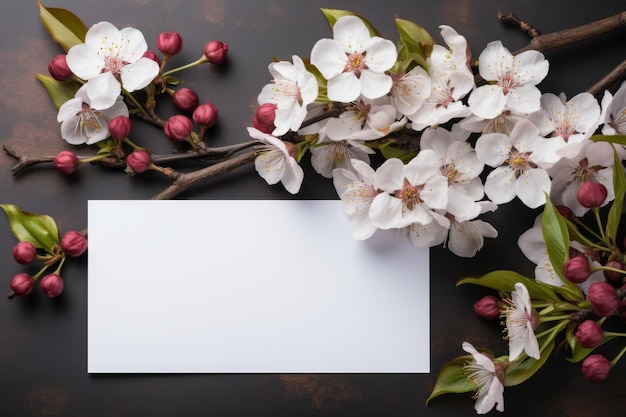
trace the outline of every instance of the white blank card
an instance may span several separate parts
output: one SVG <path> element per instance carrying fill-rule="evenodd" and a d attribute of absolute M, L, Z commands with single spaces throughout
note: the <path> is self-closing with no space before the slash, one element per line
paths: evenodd
<path fill-rule="evenodd" d="M 415 248 L 397 231 L 379 231 L 367 241 L 353 240 L 348 217 L 343 213 L 340 201 L 267 200 L 204 201 L 89 201 L 88 300 L 88 373 L 429 373 L 429 250 Z"/>

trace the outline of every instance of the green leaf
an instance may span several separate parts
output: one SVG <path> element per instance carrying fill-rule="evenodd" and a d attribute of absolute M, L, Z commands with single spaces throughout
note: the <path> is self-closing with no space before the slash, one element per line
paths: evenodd
<path fill-rule="evenodd" d="M 580 345 L 576 340 L 572 348 L 572 357 L 566 359 L 572 363 L 576 363 L 581 361 L 587 357 L 591 353 L 596 349 L 616 336 L 605 336 L 598 346 L 591 348 L 585 348 Z"/>
<path fill-rule="evenodd" d="M 63 103 L 74 97 L 76 92 L 79 88 L 78 83 L 71 81 L 60 82 L 51 77 L 40 74 L 36 74 L 36 78 L 40 81 L 48 93 L 57 109 L 59 109 Z"/>
<path fill-rule="evenodd" d="M 433 46 L 436 43 L 433 37 L 421 26 L 411 21 L 397 18 L 395 21 L 399 36 L 400 43 L 406 48 L 407 54 L 407 58 L 414 59 L 417 63 L 425 68 L 426 63 L 425 59 L 429 56 L 432 51 Z"/>
<path fill-rule="evenodd" d="M 472 360 L 472 355 L 465 355 L 454 359 L 443 366 L 439 374 L 432 392 L 426 401 L 426 405 L 432 399 L 440 395 L 448 393 L 463 393 L 473 391 L 475 387 L 473 383 L 467 377 L 464 367 L 466 363 Z"/>
<path fill-rule="evenodd" d="M 624 199 L 626 192 L 626 175 L 625 175 L 621 160 L 616 152 L 614 152 L 613 183 L 615 197 L 607 217 L 606 235 L 612 245 L 615 243 L 624 205 Z"/>
<path fill-rule="evenodd" d="M 555 287 L 523 276 L 513 271 L 503 270 L 497 270 L 489 273 L 479 278 L 471 277 L 464 278 L 458 281 L 457 286 L 470 283 L 509 293 L 515 290 L 514 286 L 517 282 L 524 284 L 528 290 L 529 294 L 532 299 L 557 302 L 561 301 L 556 292 L 559 287 Z"/>
<path fill-rule="evenodd" d="M 535 374 L 540 367 L 544 364 L 554 349 L 555 343 L 554 339 L 551 339 L 540 352 L 540 359 L 538 360 L 528 357 L 524 357 L 524 359 L 515 361 L 507 368 L 503 384 L 508 387 L 517 385 L 525 381 Z"/>
<path fill-rule="evenodd" d="M 543 237 L 546 244 L 548 255 L 555 272 L 565 285 L 573 285 L 564 277 L 562 268 L 563 264 L 569 257 L 569 245 L 570 239 L 567 226 L 563 218 L 556 208 L 552 203 L 546 194 L 546 201 L 542 218 L 542 225 Z"/>
<path fill-rule="evenodd" d="M 590 137 L 590 141 L 591 140 L 595 142 L 608 142 L 616 144 L 625 145 L 626 145 L 626 135 L 606 135 L 598 134 Z"/>
<path fill-rule="evenodd" d="M 41 22 L 54 41 L 58 43 L 66 52 L 73 46 L 84 42 L 85 36 L 88 29 L 84 23 L 75 15 L 71 12 L 67 10 L 59 8 L 48 8 L 44 6 L 40 0 L 38 2 Z"/>
<path fill-rule="evenodd" d="M 418 153 L 408 153 L 404 150 L 396 146 L 397 144 L 395 140 L 391 139 L 377 146 L 378 148 L 385 159 L 396 158 L 402 160 L 406 164 L 415 157 Z"/>
<path fill-rule="evenodd" d="M 44 249 L 49 252 L 53 251 L 54 247 L 60 245 L 58 231 L 55 221 L 49 216 L 36 214 L 20 210 L 16 205 L 8 204 L 0 204 L 0 205 L 7 215 L 9 221 L 9 225 L 11 230 L 18 241 L 28 241 L 33 243 L 37 248 Z"/>
<path fill-rule="evenodd" d="M 380 36 L 380 34 L 370 22 L 364 17 L 360 15 L 350 11 L 337 9 L 330 9 L 322 8 L 320 9 L 326 18 L 332 29 L 338 19 L 344 16 L 355 16 L 361 19 L 368 29 L 371 36 Z"/>

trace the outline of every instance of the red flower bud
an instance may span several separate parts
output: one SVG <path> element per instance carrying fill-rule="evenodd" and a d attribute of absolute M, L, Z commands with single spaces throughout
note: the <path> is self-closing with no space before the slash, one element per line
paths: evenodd
<path fill-rule="evenodd" d="M 591 320 L 586 320 L 579 324 L 577 329 L 575 333 L 575 336 L 581 346 L 585 348 L 592 348 L 598 346 L 602 340 L 604 336 L 604 332 L 599 325 L 595 321 Z"/>
<path fill-rule="evenodd" d="M 78 159 L 74 153 L 68 150 L 64 150 L 57 154 L 53 161 L 56 168 L 61 172 L 68 175 L 74 172 L 77 167 L 79 163 Z"/>
<path fill-rule="evenodd" d="M 74 231 L 67 231 L 61 239 L 61 248 L 65 254 L 71 257 L 77 257 L 84 253 L 87 248 L 88 244 L 87 239 L 80 232 Z"/>
<path fill-rule="evenodd" d="M 59 54 L 50 62 L 48 66 L 48 70 L 50 74 L 55 80 L 60 81 L 65 81 L 69 79 L 73 74 L 68 65 L 66 59 L 66 54 Z"/>
<path fill-rule="evenodd" d="M 209 127 L 213 126 L 216 122 L 218 114 L 217 107 L 213 103 L 209 102 L 205 102 L 197 107 L 194 111 L 192 115 L 193 120 L 198 124 L 204 126 Z"/>
<path fill-rule="evenodd" d="M 143 150 L 135 150 L 127 156 L 126 161 L 129 168 L 136 173 L 141 173 L 145 171 L 150 167 L 151 163 L 151 159 L 150 155 L 147 151 Z"/>
<path fill-rule="evenodd" d="M 487 295 L 479 300 L 473 305 L 475 313 L 479 316 L 486 319 L 491 320 L 495 320 L 500 316 L 500 312 L 499 299 L 492 295 Z"/>
<path fill-rule="evenodd" d="M 183 42 L 181 35 L 176 32 L 162 32 L 157 39 L 157 49 L 165 55 L 170 56 L 178 54 L 182 50 Z"/>
<path fill-rule="evenodd" d="M 216 40 L 214 40 L 207 43 L 204 49 L 204 55 L 210 63 L 215 64 L 221 64 L 226 58 L 228 50 L 228 45 Z"/>
<path fill-rule="evenodd" d="M 32 263 L 35 259 L 37 255 L 37 250 L 35 246 L 32 242 L 28 241 L 21 241 L 14 246 L 12 251 L 15 261 L 20 264 L 25 265 Z"/>
<path fill-rule="evenodd" d="M 25 297 L 29 295 L 33 290 L 34 286 L 34 282 L 31 276 L 25 273 L 19 273 L 13 277 L 10 284 L 10 287 L 14 294 L 20 297 Z"/>
<path fill-rule="evenodd" d="M 615 312 L 619 305 L 619 300 L 615 288 L 607 282 L 595 282 L 588 288 L 587 299 L 592 305 L 593 310 L 595 314 L 602 317 L 606 317 L 611 315 Z"/>
<path fill-rule="evenodd" d="M 599 382 L 603 381 L 608 377 L 611 367 L 609 360 L 603 356 L 599 354 L 592 354 L 585 359 L 582 364 L 582 371 L 585 377 L 589 380 L 595 382 Z"/>
<path fill-rule="evenodd" d="M 574 216 L 572 210 L 566 206 L 561 205 L 557 205 L 556 208 L 558 212 L 559 212 L 561 216 L 567 219 L 572 219 Z"/>
<path fill-rule="evenodd" d="M 121 115 L 114 118 L 109 122 L 108 126 L 110 135 L 113 139 L 118 141 L 127 138 L 131 131 L 132 127 L 132 120 L 126 116 Z"/>
<path fill-rule="evenodd" d="M 161 64 L 161 61 L 154 51 L 148 50 L 143 54 L 143 57 L 148 58 L 156 62 L 159 66 L 160 68 Z"/>
<path fill-rule="evenodd" d="M 578 255 L 573 257 L 567 261 L 563 265 L 563 272 L 566 278 L 570 281 L 577 284 L 585 281 L 589 277 L 590 273 L 590 266 L 589 261 L 587 257 L 583 255 Z"/>
<path fill-rule="evenodd" d="M 602 184 L 590 181 L 585 181 L 578 190 L 577 195 L 577 199 L 580 204 L 584 207 L 589 208 L 596 208 L 602 206 L 607 197 L 608 193 L 606 187 Z"/>
<path fill-rule="evenodd" d="M 62 292 L 64 288 L 64 283 L 62 278 L 57 274 L 53 273 L 45 276 L 41 279 L 40 286 L 46 296 L 52 298 L 59 296 Z"/>
<path fill-rule="evenodd" d="M 618 281 L 625 275 L 616 271 L 612 271 L 604 270 L 603 272 L 606 279 L 610 281 Z M 613 259 L 606 262 L 605 266 L 613 268 L 622 270 L 624 269 L 624 265 L 620 262 L 615 259 Z"/>
<path fill-rule="evenodd" d="M 197 94 L 192 89 L 185 87 L 179 89 L 173 93 L 172 98 L 174 104 L 179 110 L 191 112 L 195 110 L 199 103 L 199 98 Z"/>
<path fill-rule="evenodd" d="M 264 133 L 270 134 L 274 131 L 275 127 L 274 122 L 275 119 L 276 105 L 272 103 L 265 103 L 259 107 L 254 116 L 253 123 L 253 127 Z"/>
<path fill-rule="evenodd" d="M 170 140 L 175 141 L 184 141 L 187 136 L 192 132 L 193 126 L 192 121 L 187 117 L 183 115 L 174 115 L 167 120 L 164 127 L 164 133 Z"/>

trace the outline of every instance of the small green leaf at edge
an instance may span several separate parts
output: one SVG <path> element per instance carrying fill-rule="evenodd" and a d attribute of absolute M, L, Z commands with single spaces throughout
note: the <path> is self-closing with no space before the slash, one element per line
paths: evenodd
<path fill-rule="evenodd" d="M 355 16 L 361 19 L 368 29 L 371 36 L 380 36 L 380 34 L 372 24 L 364 17 L 360 15 L 353 12 L 347 10 L 333 9 L 322 8 L 320 9 L 326 18 L 332 30 L 337 20 L 341 17 L 346 16 Z"/>
<path fill-rule="evenodd" d="M 0 205 L 7 215 L 9 221 L 9 225 L 11 230 L 18 241 L 27 241 L 31 242 L 37 247 L 52 252 L 54 247 L 59 245 L 59 239 L 57 226 L 54 220 L 49 216 L 36 214 L 21 210 L 20 208 L 12 204 L 0 204 Z"/>
<path fill-rule="evenodd" d="M 626 135 L 606 135 L 598 134 L 590 137 L 590 141 L 591 140 L 595 142 L 608 142 L 616 144 L 625 145 L 626 145 Z"/>
<path fill-rule="evenodd" d="M 560 287 L 555 287 L 523 276 L 513 271 L 503 270 L 497 270 L 489 273 L 479 278 L 471 277 L 467 277 L 462 279 L 457 282 L 457 286 L 469 283 L 479 285 L 500 291 L 509 292 L 513 292 L 515 283 L 521 283 L 525 285 L 529 292 L 530 298 L 557 302 L 561 301 L 555 292 Z"/>
<path fill-rule="evenodd" d="M 54 104 L 58 110 L 67 100 L 74 98 L 76 92 L 79 88 L 78 83 L 71 81 L 60 82 L 51 77 L 41 74 L 35 74 L 36 78 L 40 81 L 48 93 Z"/>
<path fill-rule="evenodd" d="M 527 380 L 538 371 L 538 370 L 547 360 L 554 348 L 555 343 L 553 338 L 540 353 L 540 359 L 538 360 L 528 357 L 522 360 L 513 361 L 505 373 L 504 386 L 508 387 L 518 385 Z"/>
<path fill-rule="evenodd" d="M 569 246 L 570 238 L 568 228 L 563 218 L 546 194 L 546 201 L 542 218 L 542 228 L 543 236 L 546 246 L 549 258 L 553 266 L 554 271 L 561 280 L 565 287 L 576 288 L 575 285 L 565 278 L 562 268 L 563 264 L 569 257 Z"/>
<path fill-rule="evenodd" d="M 391 139 L 377 146 L 382 155 L 385 159 L 389 159 L 396 158 L 402 160 L 402 162 L 406 164 L 416 156 L 416 153 L 408 153 L 402 150 L 395 147 L 396 141 Z"/>
<path fill-rule="evenodd" d="M 401 43 L 408 49 L 408 52 L 415 53 L 425 59 L 429 56 L 433 46 L 436 42 L 429 32 L 421 26 L 411 21 L 397 18 L 395 21 Z"/>
<path fill-rule="evenodd" d="M 613 180 L 614 194 L 614 200 L 607 216 L 606 235 L 614 244 L 615 242 L 622 214 L 624 203 L 624 199 L 626 192 L 626 177 L 622 163 L 616 151 L 614 153 Z"/>
<path fill-rule="evenodd" d="M 74 14 L 66 9 L 56 8 L 48 8 L 44 6 L 40 0 L 38 2 L 41 22 L 54 41 L 58 43 L 66 52 L 73 46 L 84 42 L 85 37 L 88 29 L 84 23 Z"/>
<path fill-rule="evenodd" d="M 588 356 L 592 352 L 610 340 L 611 340 L 616 336 L 605 336 L 599 344 L 593 348 L 586 348 L 582 347 L 579 343 L 575 343 L 572 349 L 572 358 L 566 358 L 569 362 L 574 363 L 580 362 Z"/>
<path fill-rule="evenodd" d="M 426 405 L 432 399 L 443 394 L 450 393 L 463 393 L 473 391 L 475 387 L 473 383 L 467 377 L 464 367 L 467 362 L 472 360 L 471 355 L 467 355 L 458 357 L 445 364 L 440 371 L 436 382 L 432 392 L 426 401 Z"/>

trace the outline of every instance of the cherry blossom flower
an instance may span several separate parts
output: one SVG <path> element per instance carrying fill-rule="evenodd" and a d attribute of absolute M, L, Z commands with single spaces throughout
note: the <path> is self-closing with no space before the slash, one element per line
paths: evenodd
<path fill-rule="evenodd" d="M 336 168 L 333 172 L 333 183 L 342 203 L 343 210 L 350 218 L 352 225 L 353 237 L 358 240 L 363 240 L 367 239 L 373 235 L 377 229 L 370 219 L 369 215 L 369 211 L 371 204 L 378 192 L 373 186 L 375 172 L 368 163 L 358 160 L 352 160 L 350 165 L 354 168 L 352 171 L 342 168 Z"/>
<path fill-rule="evenodd" d="M 463 72 L 440 69 L 435 66 L 431 66 L 429 70 L 429 75 L 431 79 L 431 91 L 425 102 L 415 113 L 407 115 L 408 119 L 412 122 L 412 128 L 417 131 L 420 131 L 427 127 L 445 123 L 455 118 L 462 118 L 470 115 L 471 111 L 461 100 L 472 90 L 474 83 L 472 78 L 468 78 Z"/>
<path fill-rule="evenodd" d="M 538 343 L 534 331 L 538 324 L 538 319 L 537 314 L 532 307 L 530 297 L 527 288 L 521 283 L 514 284 L 515 290 L 511 292 L 511 298 L 505 311 L 506 315 L 506 325 L 509 344 L 509 360 L 513 361 L 519 357 L 523 351 L 530 357 L 536 359 L 540 359 L 540 355 Z"/>
<path fill-rule="evenodd" d="M 428 59 L 429 64 L 437 67 L 442 70 L 449 71 L 458 71 L 473 82 L 474 76 L 469 66 L 468 55 L 467 40 L 463 36 L 458 34 L 452 27 L 445 25 L 439 25 L 440 33 L 449 49 L 447 49 L 441 45 L 437 44 L 433 45 L 432 51 Z"/>
<path fill-rule="evenodd" d="M 391 90 L 392 104 L 401 114 L 406 115 L 415 113 L 422 105 L 431 93 L 431 80 L 426 71 L 421 66 L 416 66 L 407 73 L 400 75 L 392 75 L 394 82 Z"/>
<path fill-rule="evenodd" d="M 414 223 L 425 225 L 431 222 L 433 217 L 432 210 L 437 209 L 445 209 L 448 203 L 447 178 L 439 172 L 439 161 L 433 150 L 423 150 L 406 165 L 401 160 L 394 158 L 386 160 L 376 171 L 374 178 L 374 187 L 384 192 L 379 193 L 375 198 L 370 208 L 370 217 L 374 225 L 382 229 L 403 228 Z"/>
<path fill-rule="evenodd" d="M 332 178 L 334 169 L 341 168 L 354 171 L 351 160 L 359 160 L 369 164 L 370 160 L 369 155 L 375 152 L 370 148 L 353 141 L 336 141 L 330 140 L 326 137 L 322 137 L 311 149 L 311 164 L 317 173 L 326 178 Z"/>
<path fill-rule="evenodd" d="M 492 410 L 495 405 L 497 411 L 504 412 L 504 400 L 503 396 L 504 390 L 504 386 L 502 381 L 504 377 L 502 368 L 496 365 L 493 359 L 477 350 L 469 342 L 463 342 L 462 346 L 463 350 L 472 355 L 472 361 L 465 365 L 467 376 L 475 386 L 476 396 L 475 411 L 479 414 L 485 414 Z"/>
<path fill-rule="evenodd" d="M 626 82 L 624 82 L 613 97 L 607 90 L 602 100 L 603 116 L 603 121 L 602 134 L 607 135 L 626 135 Z"/>
<path fill-rule="evenodd" d="M 496 83 L 481 86 L 474 90 L 469 97 L 468 103 L 473 113 L 481 118 L 488 119 L 494 118 L 506 109 L 522 113 L 529 113 L 539 110 L 541 94 L 540 90 L 536 87 L 547 75 L 549 67 L 549 63 L 539 51 L 529 50 L 514 56 L 502 45 L 501 41 L 493 41 L 488 44 L 479 57 L 479 72 L 482 78 L 487 81 Z"/>
<path fill-rule="evenodd" d="M 441 173 L 448 179 L 448 203 L 446 210 L 453 215 L 463 217 L 470 216 L 475 217 L 480 211 L 480 207 L 475 203 L 484 196 L 483 186 L 479 176 L 483 170 L 485 164 L 478 159 L 474 150 L 468 142 L 455 139 L 452 133 L 443 128 L 427 129 L 423 132 L 420 142 L 421 149 L 432 149 L 438 157 Z"/>
<path fill-rule="evenodd" d="M 397 58 L 396 46 L 389 40 L 376 36 L 372 37 L 362 20 L 355 16 L 348 15 L 338 19 L 333 26 L 333 39 L 321 39 L 314 46 L 311 52 L 311 64 L 315 66 L 328 81 L 327 86 L 327 94 L 330 101 L 351 102 L 361 95 L 371 100 L 383 96 L 391 90 L 393 80 L 385 72 L 393 66 Z"/>
<path fill-rule="evenodd" d="M 488 119 L 484 119 L 474 115 L 470 115 L 458 123 L 461 128 L 470 132 L 483 134 L 492 133 L 501 133 L 509 136 L 513 128 L 518 121 L 529 118 L 527 114 L 517 113 L 507 109 L 494 118 Z"/>
<path fill-rule="evenodd" d="M 489 201 L 482 201 L 475 204 L 477 204 L 481 210 L 472 217 L 462 218 L 464 217 L 457 217 L 447 214 L 447 218 L 450 219 L 449 231 L 447 245 L 448 249 L 457 256 L 466 257 L 474 257 L 483 246 L 485 237 L 492 238 L 496 238 L 498 234 L 497 230 L 490 224 L 475 217 L 488 211 L 495 211 L 498 205 Z"/>
<path fill-rule="evenodd" d="M 307 114 L 307 106 L 315 100 L 318 94 L 318 84 L 314 75 L 307 71 L 301 57 L 292 56 L 293 64 L 286 61 L 272 62 L 269 66 L 269 71 L 273 78 L 272 82 L 264 87 L 258 97 L 259 104 L 272 103 L 276 105 L 274 124 L 276 128 L 271 133 L 275 136 L 281 136 L 290 130 L 297 131 L 300 127 Z"/>
<path fill-rule="evenodd" d="M 64 140 L 73 145 L 87 144 L 90 145 L 103 140 L 109 137 L 109 131 L 108 127 L 109 121 L 119 116 L 124 116 L 128 117 L 129 112 L 127 107 L 120 96 L 114 101 L 113 105 L 107 108 L 103 108 L 97 107 L 92 104 L 88 95 L 87 86 L 83 85 L 76 93 L 74 98 L 67 101 L 60 106 L 57 116 L 57 121 L 61 123 L 61 135 Z"/>
<path fill-rule="evenodd" d="M 607 191 L 607 197 L 602 205 L 603 206 L 614 199 L 613 182 L 613 173 L 614 151 L 612 145 L 606 142 L 592 142 L 586 139 L 581 145 L 578 155 L 568 158 L 563 157 L 547 170 L 553 180 L 550 195 L 551 201 L 557 205 L 563 205 L 569 208 L 575 216 L 582 217 L 589 209 L 581 205 L 577 198 L 577 193 L 581 185 L 586 181 L 592 181 L 604 185 Z"/>
<path fill-rule="evenodd" d="M 557 96 L 551 93 L 542 94 L 541 105 L 542 109 L 529 115 L 529 119 L 538 128 L 540 136 L 550 136 L 538 141 L 536 150 L 544 166 L 549 166 L 555 163 L 564 156 L 568 157 L 577 154 L 580 143 L 593 134 L 599 125 L 600 107 L 594 96 L 584 91 L 567 101 L 564 94 Z"/>
<path fill-rule="evenodd" d="M 363 99 L 353 103 L 338 117 L 329 119 L 326 125 L 327 134 L 329 138 L 336 141 L 345 140 L 371 140 L 381 138 L 392 132 L 399 130 L 406 125 L 406 118 L 396 120 L 396 109 L 389 102 L 389 98 L 385 97 L 377 100 L 371 100 Z"/>
<path fill-rule="evenodd" d="M 248 127 L 248 132 L 250 136 L 260 142 L 259 153 L 255 161 L 255 168 L 261 177 L 271 186 L 281 181 L 287 191 L 292 194 L 296 194 L 300 189 L 304 176 L 304 172 L 292 155 L 288 148 L 286 143 L 272 135 L 266 134 L 252 127 Z"/>
<path fill-rule="evenodd" d="M 495 169 L 489 173 L 485 183 L 485 191 L 490 200 L 497 204 L 507 203 L 517 196 L 524 204 L 531 208 L 537 208 L 545 203 L 545 193 L 550 193 L 551 181 L 547 172 L 537 164 L 534 149 L 536 142 L 539 138 L 537 129 L 530 121 L 522 120 L 516 124 L 510 136 L 497 133 L 492 133 L 481 136 L 476 143 L 476 153 L 479 159 Z"/>
<path fill-rule="evenodd" d="M 73 46 L 67 53 L 67 64 L 74 74 L 82 79 L 87 80 L 87 92 L 92 104 L 97 108 L 107 108 L 112 106 L 120 95 L 122 86 L 126 91 L 131 92 L 144 88 L 154 79 L 159 72 L 159 64 L 143 55 L 147 50 L 147 44 L 142 33 L 137 29 L 129 27 L 119 30 L 109 22 L 103 21 L 92 26 L 87 32 L 84 43 Z"/>

